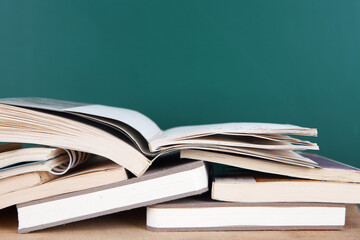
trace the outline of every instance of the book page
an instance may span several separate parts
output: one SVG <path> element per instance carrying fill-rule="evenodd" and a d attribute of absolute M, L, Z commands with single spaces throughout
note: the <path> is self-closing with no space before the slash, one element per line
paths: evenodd
<path fill-rule="evenodd" d="M 90 121 L 84 118 L 77 117 L 76 114 L 60 111 L 44 111 L 23 107 L 14 106 L 6 104 L 0 104 L 0 121 L 2 124 L 2 131 L 0 131 L 0 141 L 5 142 L 21 142 L 54 146 L 62 148 L 81 151 L 103 156 L 121 165 L 138 176 L 143 174 L 150 164 L 150 160 L 129 143 L 129 139 L 119 132 L 115 131 L 107 126 L 100 125 L 98 122 Z"/>
<path fill-rule="evenodd" d="M 104 172 L 108 170 L 115 169 L 123 169 L 123 171 L 126 177 L 128 177 L 127 173 L 126 172 L 123 167 L 110 160 L 100 156 L 95 155 L 91 158 L 84 164 L 75 169 L 76 170 L 72 169 L 67 174 L 63 175 L 62 175 L 51 182 L 58 181 L 62 181 L 60 180 L 71 178 L 79 175 L 90 174 L 96 172 Z"/>
<path fill-rule="evenodd" d="M 157 125 L 157 124 L 150 119 L 144 115 L 136 111 L 131 110 L 122 108 L 99 105 L 86 105 L 82 106 L 64 109 L 65 112 L 69 112 L 85 114 L 106 118 L 122 122 L 130 126 L 136 130 L 148 141 L 152 138 L 161 133 L 161 129 Z"/>
<path fill-rule="evenodd" d="M 99 105 L 90 104 L 59 100 L 42 98 L 7 98 L 3 99 L 0 99 L 0 103 L 23 107 L 33 108 L 45 110 L 73 113 L 87 114 L 89 115 L 96 116 L 113 120 L 119 121 L 126 124 L 130 126 L 140 133 L 147 141 L 154 137 L 162 132 L 155 122 L 139 112 L 128 109 L 122 108 Z"/>
<path fill-rule="evenodd" d="M 55 158 L 58 156 L 67 154 L 64 150 L 59 148 L 43 147 L 32 147 L 28 148 L 24 148 L 3 152 L 0 153 L 0 172 L 9 167 L 20 167 L 24 164 L 28 164 L 32 162 L 41 162 L 49 160 L 51 158 Z"/>
<path fill-rule="evenodd" d="M 157 147 L 160 150 L 166 149 L 166 148 L 179 145 L 186 145 L 190 146 L 200 144 L 204 146 L 226 146 L 237 147 L 258 148 L 263 149 L 286 150 L 309 150 L 307 149 L 315 150 L 319 149 L 317 145 L 308 142 L 305 144 L 292 144 L 291 142 L 283 141 L 277 141 L 253 136 L 242 136 L 238 137 L 222 135 L 213 135 L 209 136 L 182 140 L 183 139 L 177 140 L 175 144 L 168 144 Z"/>
<path fill-rule="evenodd" d="M 154 150 L 161 145 L 170 144 L 172 140 L 176 143 L 176 140 L 183 138 L 187 138 L 210 135 L 217 134 L 287 134 L 292 135 L 315 136 L 318 134 L 316 129 L 305 128 L 293 125 L 287 124 L 258 123 L 240 122 L 238 123 L 226 123 L 214 124 L 198 125 L 177 127 L 166 130 L 159 135 L 155 136 L 150 142 L 150 149 Z"/>
<path fill-rule="evenodd" d="M 310 168 L 319 167 L 317 163 L 312 160 L 308 158 L 303 157 L 299 154 L 295 152 L 286 150 L 272 150 L 244 148 L 239 147 L 215 146 L 203 146 L 199 145 L 189 146 L 179 145 L 169 149 L 161 153 L 164 154 L 175 150 L 179 150 L 183 151 L 196 149 L 197 150 L 206 150 L 211 152 L 226 153 L 224 154 L 243 156 L 249 156 L 265 160 L 269 160 L 278 162 Z"/>
<path fill-rule="evenodd" d="M 135 147 L 144 154 L 148 157 L 153 157 L 157 155 L 157 152 L 150 152 L 148 142 L 144 137 L 143 135 L 139 133 L 139 132 L 130 126 L 122 122 L 115 120 L 98 116 L 91 115 L 82 113 L 76 113 L 72 112 L 71 114 L 72 114 L 83 117 L 95 122 L 98 122 L 104 125 L 108 126 L 124 135 L 129 139 L 130 139 L 134 146 Z"/>

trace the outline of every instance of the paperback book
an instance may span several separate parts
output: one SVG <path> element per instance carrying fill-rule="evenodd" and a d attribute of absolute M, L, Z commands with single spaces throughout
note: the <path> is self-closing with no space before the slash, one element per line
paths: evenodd
<path fill-rule="evenodd" d="M 208 177 L 206 167 L 202 161 L 181 161 L 179 160 L 175 163 L 167 163 L 151 167 L 143 176 L 115 183 L 75 192 L 42 199 L 17 205 L 19 225 L 18 232 L 23 233 L 38 230 L 63 224 L 108 214 L 172 200 L 186 197 L 203 193 L 208 191 Z"/>
<path fill-rule="evenodd" d="M 166 130 L 161 130 L 156 123 L 141 113 L 128 109 L 101 105 L 78 103 L 50 99 L 34 98 L 12 98 L 0 100 L 0 142 L 21 142 L 44 145 L 90 153 L 105 157 L 124 167 L 137 176 L 141 176 L 153 162 L 159 156 L 183 149 L 199 149 L 245 156 L 250 156 L 265 161 L 279 162 L 283 164 L 300 166 L 306 168 L 314 168 L 318 167 L 317 163 L 299 154 L 293 150 L 318 150 L 318 144 L 288 136 L 317 136 L 317 129 L 302 127 L 286 124 L 256 123 L 227 123 L 177 127 Z"/>
<path fill-rule="evenodd" d="M 346 210 L 344 204 L 308 203 L 234 203 L 216 201 L 205 198 L 187 198 L 179 200 L 153 205 L 147 207 L 147 218 L 146 222 L 148 230 L 155 231 L 217 231 L 240 230 L 337 230 L 341 230 L 345 224 L 345 220 Z"/>

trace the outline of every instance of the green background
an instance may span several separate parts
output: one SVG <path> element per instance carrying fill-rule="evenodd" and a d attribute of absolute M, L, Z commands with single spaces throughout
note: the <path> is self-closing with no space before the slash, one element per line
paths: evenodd
<path fill-rule="evenodd" d="M 360 143 L 360 1 L 301 0 L 247 1 L 186 1 L 182 0 L 76 1 L 28 1 L 0 0 L 0 97 L 12 97 L 35 96 L 120 106 L 137 110 L 152 118 L 163 129 L 180 125 L 242 121 L 289 123 L 318 128 L 320 137 L 311 140 L 319 142 L 322 155 L 360 167 L 359 155 Z"/>

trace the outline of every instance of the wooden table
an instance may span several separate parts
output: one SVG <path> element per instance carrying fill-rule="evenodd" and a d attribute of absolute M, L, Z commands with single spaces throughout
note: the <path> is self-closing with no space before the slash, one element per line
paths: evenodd
<path fill-rule="evenodd" d="M 360 215 L 355 205 L 347 205 L 346 228 L 342 231 L 240 231 L 218 232 L 185 232 L 163 233 L 153 232 L 146 230 L 145 221 L 145 209 L 143 208 L 119 213 L 88 220 L 65 225 L 27 234 L 17 234 L 17 220 L 16 209 L 12 207 L 0 211 L 0 240 L 13 239 L 42 239 L 46 240 L 83 239 L 89 240 L 94 239 L 124 239 L 128 240 L 137 239 L 152 239 L 156 240 L 167 239 L 202 239 L 206 240 L 217 239 L 303 239 L 335 239 L 339 240 L 348 239 L 360 239 Z"/>

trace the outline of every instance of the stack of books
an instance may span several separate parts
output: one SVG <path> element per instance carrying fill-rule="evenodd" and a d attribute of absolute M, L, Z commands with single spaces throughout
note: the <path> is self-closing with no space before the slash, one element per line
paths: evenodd
<path fill-rule="evenodd" d="M 19 232 L 24 233 L 117 212 L 147 206 L 147 229 L 154 231 L 260 230 L 275 230 L 342 229 L 345 223 L 345 203 L 354 204 L 360 203 L 360 170 L 356 168 L 313 154 L 301 152 L 305 150 L 318 150 L 318 144 L 299 139 L 293 136 L 316 136 L 318 130 L 286 124 L 254 123 L 229 123 L 176 127 L 163 131 L 149 118 L 138 112 L 122 108 L 38 98 L 0 99 L 0 142 L 5 142 L 0 147 L 0 209 L 16 204 L 18 210 Z"/>

